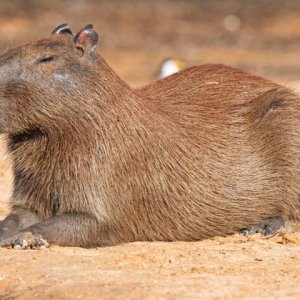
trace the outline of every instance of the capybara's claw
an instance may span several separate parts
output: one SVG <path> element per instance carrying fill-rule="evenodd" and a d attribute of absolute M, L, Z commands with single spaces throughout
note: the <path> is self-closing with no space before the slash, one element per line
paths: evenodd
<path fill-rule="evenodd" d="M 5 239 L 0 242 L 0 246 L 2 247 L 6 247 L 15 249 L 19 250 L 20 249 L 43 249 L 49 246 L 48 242 L 39 235 L 35 235 L 30 232 L 24 232 L 17 234 Z"/>
<path fill-rule="evenodd" d="M 244 235 L 247 236 L 259 233 L 265 238 L 269 238 L 275 235 L 281 231 L 285 226 L 283 218 L 279 217 L 275 217 L 277 218 L 270 219 L 263 221 L 262 222 L 248 227 L 249 228 L 245 228 L 240 232 Z"/>

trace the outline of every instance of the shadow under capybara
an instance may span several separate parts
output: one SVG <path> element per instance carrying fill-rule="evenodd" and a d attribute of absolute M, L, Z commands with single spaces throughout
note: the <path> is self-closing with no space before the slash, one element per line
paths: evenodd
<path fill-rule="evenodd" d="M 99 37 L 91 25 L 87 25 L 74 37 L 68 25 L 64 24 L 55 29 L 51 36 L 8 51 L 0 56 L 0 132 L 6 134 L 14 172 L 14 185 L 10 214 L 0 225 L 0 245 L 21 248 L 46 246 L 52 243 L 65 246 L 95 247 L 134 241 L 189 241 L 231 234 L 245 229 L 260 228 L 262 234 L 268 236 L 280 230 L 286 219 L 298 219 L 300 204 L 300 102 L 298 96 L 284 87 L 259 77 L 222 65 L 206 65 L 190 68 L 139 89 L 132 89 L 114 73 L 101 57 L 94 52 Z"/>

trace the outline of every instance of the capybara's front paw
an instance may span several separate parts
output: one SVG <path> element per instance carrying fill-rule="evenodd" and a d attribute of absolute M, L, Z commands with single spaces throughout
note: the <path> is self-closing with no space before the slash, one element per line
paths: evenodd
<path fill-rule="evenodd" d="M 41 235 L 37 234 L 31 234 L 33 233 L 26 231 L 28 232 L 21 232 L 12 236 L 1 241 L 0 242 L 0 246 L 2 247 L 6 247 L 16 249 L 44 249 L 49 246 L 48 242 L 44 239 L 43 239 Z"/>
<path fill-rule="evenodd" d="M 252 235 L 253 234 L 260 233 L 263 237 L 268 238 L 269 238 L 280 232 L 285 228 L 285 223 L 282 217 L 277 217 L 272 219 L 266 220 L 258 224 L 253 225 L 248 227 L 248 228 L 243 229 L 241 233 L 246 236 Z"/>

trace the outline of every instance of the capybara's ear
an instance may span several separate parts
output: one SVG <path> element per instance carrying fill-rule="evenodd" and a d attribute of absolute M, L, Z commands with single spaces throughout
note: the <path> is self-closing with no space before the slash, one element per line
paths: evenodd
<path fill-rule="evenodd" d="M 52 31 L 52 34 L 66 34 L 73 35 L 72 31 L 71 30 L 69 25 L 67 24 L 62 24 L 58 26 Z"/>
<path fill-rule="evenodd" d="M 98 39 L 98 35 L 96 31 L 94 31 L 93 26 L 94 25 L 91 24 L 87 25 L 78 32 L 74 40 L 77 51 L 78 49 L 77 53 L 81 56 L 85 54 L 91 54 L 95 49 L 97 45 Z"/>

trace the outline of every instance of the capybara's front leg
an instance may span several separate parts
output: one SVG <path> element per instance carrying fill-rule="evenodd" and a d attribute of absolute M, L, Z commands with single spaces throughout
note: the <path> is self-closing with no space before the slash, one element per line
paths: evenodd
<path fill-rule="evenodd" d="M 36 213 L 29 209 L 22 207 L 14 206 L 16 207 L 13 207 L 11 212 L 4 220 L 0 222 L 0 241 L 6 238 L 23 229 L 33 225 L 41 221 L 39 217 Z"/>
<path fill-rule="evenodd" d="M 62 246 L 94 247 L 99 246 L 107 246 L 116 244 L 118 241 L 111 227 L 100 223 L 94 218 L 84 214 L 68 214 L 64 215 L 60 215 L 31 226 L 4 240 L 0 241 L 0 247 L 9 247 L 21 249 L 32 248 L 42 248 L 46 247 L 50 244 L 54 244 Z"/>

